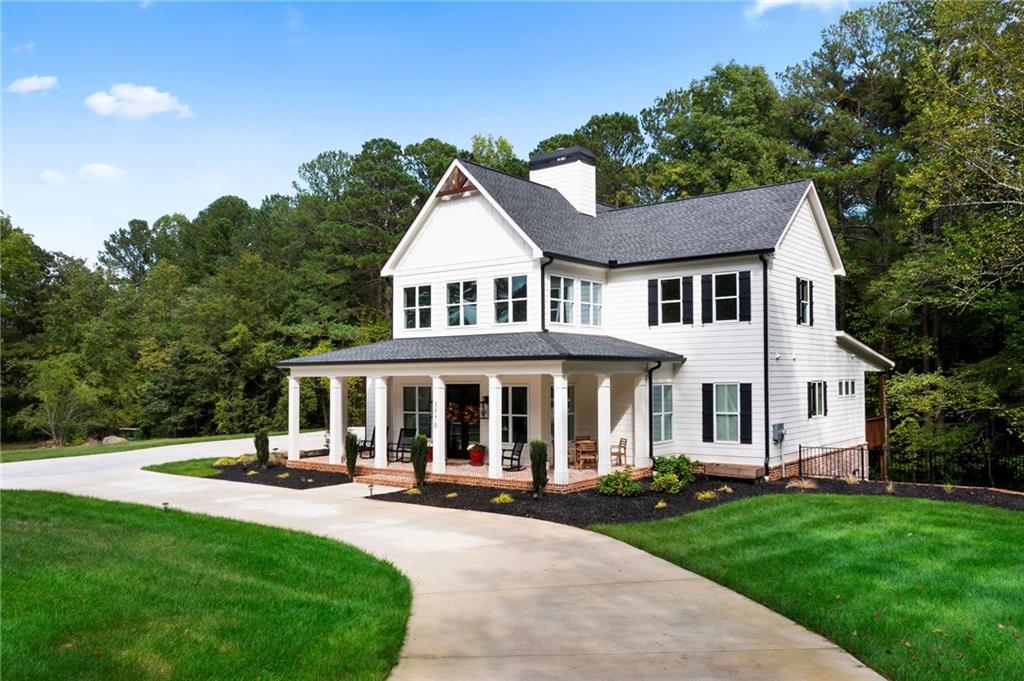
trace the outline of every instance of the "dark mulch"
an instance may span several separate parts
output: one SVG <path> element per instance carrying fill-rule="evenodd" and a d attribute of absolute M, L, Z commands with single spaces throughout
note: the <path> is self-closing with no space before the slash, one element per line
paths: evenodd
<path fill-rule="evenodd" d="M 351 479 L 347 474 L 339 473 L 332 473 L 310 470 L 289 469 L 283 466 L 273 466 L 265 470 L 261 470 L 258 465 L 235 464 L 231 466 L 219 467 L 221 472 L 210 479 L 216 479 L 250 483 L 297 489 L 309 489 L 350 483 Z M 278 477 L 287 472 L 287 477 Z M 249 471 L 255 471 L 255 475 L 250 475 Z"/>
<path fill-rule="evenodd" d="M 730 480 L 700 479 L 676 495 L 650 492 L 648 480 L 640 481 L 645 490 L 640 496 L 625 498 L 604 496 L 591 491 L 568 494 L 548 494 L 534 500 L 532 493 L 443 483 L 426 484 L 416 496 L 403 491 L 374 496 L 376 500 L 497 513 L 532 518 L 581 527 L 598 524 L 653 520 L 677 516 L 741 499 L 768 494 L 810 494 L 823 493 L 861 495 L 888 495 L 885 483 L 868 482 L 852 485 L 840 480 L 813 480 L 818 487 L 812 491 L 786 487 L 789 482 L 758 483 Z M 1024 496 L 998 493 L 980 489 L 951 488 L 948 492 L 943 487 L 894 483 L 893 496 L 959 501 L 1024 511 Z M 510 494 L 516 501 L 506 504 L 492 504 L 491 499 L 502 493 Z M 716 491 L 718 498 L 710 501 L 698 501 L 695 495 L 705 491 Z M 662 499 L 667 506 L 659 510 L 655 505 Z M 452 492 L 458 496 L 448 498 Z"/>

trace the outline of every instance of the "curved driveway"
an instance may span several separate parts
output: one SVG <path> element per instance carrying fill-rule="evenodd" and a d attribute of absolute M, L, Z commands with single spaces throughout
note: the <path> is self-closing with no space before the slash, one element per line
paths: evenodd
<path fill-rule="evenodd" d="M 777 614 L 717 584 L 615 540 L 580 529 L 530 519 L 365 500 L 366 486 L 353 484 L 302 491 L 141 471 L 140 466 L 179 459 L 236 454 L 252 450 L 248 439 L 153 448 L 128 452 L 0 465 L 2 488 L 43 489 L 153 505 L 167 502 L 174 508 L 306 531 L 351 543 L 392 562 L 413 580 L 414 599 L 407 637 L 393 679 L 491 680 L 524 679 L 720 679 L 781 680 L 876 679 L 880 677 L 832 643 Z M 304 435 L 306 447 L 323 441 L 320 433 Z M 285 447 L 283 436 L 271 445 Z"/>

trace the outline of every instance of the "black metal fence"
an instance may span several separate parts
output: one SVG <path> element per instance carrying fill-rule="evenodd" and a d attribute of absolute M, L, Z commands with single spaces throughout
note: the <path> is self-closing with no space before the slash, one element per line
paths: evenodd
<path fill-rule="evenodd" d="M 900 482 L 939 484 L 947 483 L 959 485 L 993 487 L 1009 489 L 1024 490 L 1024 455 L 1014 454 L 995 456 L 986 459 L 943 456 L 930 454 L 909 455 L 898 451 L 892 451 L 888 463 L 888 473 L 889 479 Z"/>
<path fill-rule="evenodd" d="M 870 458 L 867 446 L 843 447 L 844 448 L 807 446 L 800 445 L 798 451 L 797 474 L 802 477 L 845 478 L 851 476 L 864 480 L 869 478 Z"/>

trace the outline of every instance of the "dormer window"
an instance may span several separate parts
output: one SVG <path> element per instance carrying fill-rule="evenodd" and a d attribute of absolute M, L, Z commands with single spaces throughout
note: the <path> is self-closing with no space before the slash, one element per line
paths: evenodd
<path fill-rule="evenodd" d="M 447 316 L 448 326 L 472 326 L 477 324 L 477 281 L 472 281 L 447 283 Z"/>
<path fill-rule="evenodd" d="M 431 286 L 427 286 L 404 287 L 404 316 L 406 329 L 431 328 Z"/>
<path fill-rule="evenodd" d="M 528 312 L 527 276 L 521 276 L 501 277 L 494 279 L 495 323 L 499 324 L 527 322 Z"/>
<path fill-rule="evenodd" d="M 573 324 L 574 279 L 566 277 L 551 275 L 550 280 L 550 321 L 556 323 Z"/>

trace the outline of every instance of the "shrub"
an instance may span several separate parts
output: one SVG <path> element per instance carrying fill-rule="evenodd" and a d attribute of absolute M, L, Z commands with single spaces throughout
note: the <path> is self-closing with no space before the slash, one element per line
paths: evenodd
<path fill-rule="evenodd" d="M 699 467 L 698 463 L 693 461 L 683 454 L 678 456 L 662 457 L 656 457 L 652 467 L 655 479 L 660 475 L 669 474 L 674 474 L 679 481 L 681 488 L 693 483 L 696 477 L 696 472 Z"/>
<path fill-rule="evenodd" d="M 683 489 L 683 484 L 674 472 L 667 472 L 665 473 L 659 473 L 655 474 L 651 486 L 651 490 L 655 492 L 662 492 L 672 494 L 677 494 Z"/>
<path fill-rule="evenodd" d="M 491 503 L 496 504 L 509 504 L 514 502 L 514 498 L 510 494 L 506 493 L 501 493 L 495 497 L 490 500 Z"/>
<path fill-rule="evenodd" d="M 421 493 L 420 489 L 418 488 L 414 487 L 405 491 L 404 493 L 408 495 L 420 495 Z"/>
<path fill-rule="evenodd" d="M 848 485 L 857 485 L 860 483 L 860 479 L 856 475 L 852 473 L 848 473 L 843 479 Z"/>
<path fill-rule="evenodd" d="M 710 490 L 706 490 L 697 493 L 695 497 L 698 501 L 705 502 L 711 501 L 717 499 L 718 495 L 716 491 Z"/>
<path fill-rule="evenodd" d="M 797 478 L 790 481 L 786 485 L 786 489 L 795 488 L 793 489 L 806 490 L 817 489 L 817 484 L 813 479 L 805 478 Z"/>
<path fill-rule="evenodd" d="M 236 459 L 236 463 L 240 464 L 245 465 L 249 464 L 255 461 L 255 456 L 250 454 L 245 454 L 240 456 Z"/>
<path fill-rule="evenodd" d="M 277 466 L 281 466 L 286 464 L 287 459 L 281 455 L 276 453 L 271 453 L 269 460 L 269 465 L 272 467 Z"/>
<path fill-rule="evenodd" d="M 733 493 L 733 489 L 728 485 L 724 485 L 721 487 L 717 488 L 717 492 L 728 494 L 732 494 Z"/>
<path fill-rule="evenodd" d="M 290 476 L 289 472 L 284 472 L 277 475 L 276 478 L 281 479 L 286 479 Z"/>
<path fill-rule="evenodd" d="M 250 470 L 245 474 L 248 476 L 253 476 L 258 475 L 258 472 L 255 470 Z"/>
<path fill-rule="evenodd" d="M 255 432 L 254 442 L 256 451 L 256 458 L 260 465 L 265 468 L 267 466 L 270 456 L 269 439 L 267 429 L 261 428 Z"/>
<path fill-rule="evenodd" d="M 347 432 L 345 439 L 346 471 L 350 477 L 354 477 L 358 459 L 358 440 L 355 433 Z"/>
<path fill-rule="evenodd" d="M 213 464 L 213 466 L 218 467 L 222 467 L 231 466 L 237 463 L 236 459 L 229 457 L 221 457 L 216 460 Z"/>
<path fill-rule="evenodd" d="M 427 452 L 428 443 L 425 435 L 421 434 L 413 438 L 410 448 L 410 455 L 414 472 L 415 479 L 418 486 L 422 486 L 425 480 Z"/>
<path fill-rule="evenodd" d="M 639 482 L 633 479 L 631 474 L 633 469 L 626 467 L 626 469 L 608 474 L 599 479 L 596 491 L 600 494 L 610 496 L 617 496 L 628 497 L 638 495 L 642 493 L 642 488 Z"/>
<path fill-rule="evenodd" d="M 655 505 L 655 509 L 659 509 L 658 510 L 666 508 L 668 506 L 667 502 L 663 500 L 659 500 Z"/>
<path fill-rule="evenodd" d="M 452 499 L 458 497 L 458 493 L 456 492 L 449 492 L 444 496 L 448 499 Z"/>
<path fill-rule="evenodd" d="M 548 483 L 547 466 L 547 444 L 544 440 L 537 439 L 530 442 L 530 450 L 531 468 L 533 488 L 535 494 L 542 493 Z"/>
<path fill-rule="evenodd" d="M 895 486 L 893 482 L 889 481 L 886 486 L 885 488 L 885 492 L 889 494 L 894 494 L 895 492 Z"/>

